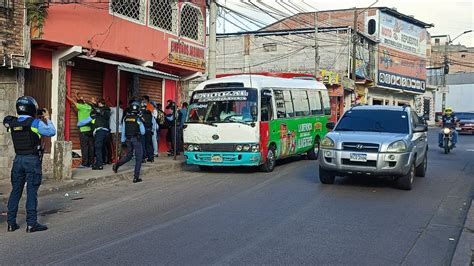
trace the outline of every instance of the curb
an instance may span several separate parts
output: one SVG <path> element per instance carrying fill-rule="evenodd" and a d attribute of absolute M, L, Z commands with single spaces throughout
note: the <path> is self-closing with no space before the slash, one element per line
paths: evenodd
<path fill-rule="evenodd" d="M 474 209 L 473 205 L 474 201 L 471 201 L 469 210 L 458 242 L 456 247 L 455 252 L 451 261 L 451 265 L 473 265 L 474 253 Z"/>

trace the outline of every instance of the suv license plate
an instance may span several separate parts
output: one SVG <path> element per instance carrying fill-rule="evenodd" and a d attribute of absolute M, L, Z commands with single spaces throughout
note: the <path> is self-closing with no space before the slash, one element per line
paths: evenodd
<path fill-rule="evenodd" d="M 350 161 L 363 162 L 367 162 L 367 154 L 359 153 L 351 153 L 350 156 Z"/>
<path fill-rule="evenodd" d="M 211 161 L 212 162 L 214 162 L 219 163 L 223 161 L 223 158 L 220 156 L 212 156 Z"/>
<path fill-rule="evenodd" d="M 463 129 L 460 127 L 456 127 L 455 130 L 457 131 L 461 131 Z"/>

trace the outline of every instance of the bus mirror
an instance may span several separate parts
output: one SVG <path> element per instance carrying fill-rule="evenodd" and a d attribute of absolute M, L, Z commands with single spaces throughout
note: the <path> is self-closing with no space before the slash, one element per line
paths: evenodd
<path fill-rule="evenodd" d="M 335 123 L 333 122 L 329 122 L 326 124 L 326 128 L 330 130 L 333 130 L 335 127 Z"/>
<path fill-rule="evenodd" d="M 251 109 L 251 115 L 254 117 L 256 117 L 258 113 L 257 108 L 257 106 L 252 106 Z"/>

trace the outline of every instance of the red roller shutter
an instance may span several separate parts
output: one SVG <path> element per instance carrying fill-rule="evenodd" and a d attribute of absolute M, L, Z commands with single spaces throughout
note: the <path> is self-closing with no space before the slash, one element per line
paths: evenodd
<path fill-rule="evenodd" d="M 162 103 L 162 79 L 158 78 L 140 75 L 139 80 L 139 92 L 140 96 L 148 95 L 151 98 L 149 99 L 158 103 Z"/>
<path fill-rule="evenodd" d="M 89 99 L 92 97 L 97 97 L 102 98 L 103 76 L 103 72 L 98 70 L 94 70 L 78 68 L 73 68 L 71 78 L 71 95 L 75 95 L 76 91 L 78 92 L 87 99 Z M 77 111 L 71 111 L 70 126 L 70 139 L 73 143 L 73 149 L 80 149 L 79 132 L 77 125 Z"/>

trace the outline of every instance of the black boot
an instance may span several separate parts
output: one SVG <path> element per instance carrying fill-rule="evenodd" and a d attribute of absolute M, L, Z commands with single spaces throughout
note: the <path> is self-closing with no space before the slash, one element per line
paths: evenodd
<path fill-rule="evenodd" d="M 7 230 L 9 232 L 13 232 L 19 229 L 21 227 L 17 224 L 16 223 L 12 224 L 9 224 Z"/>
<path fill-rule="evenodd" d="M 138 177 L 136 177 L 133 179 L 133 183 L 137 183 L 142 182 L 142 179 Z"/>
<path fill-rule="evenodd" d="M 48 227 L 44 225 L 38 224 L 40 223 L 37 223 L 33 226 L 27 226 L 26 231 L 27 233 L 31 233 L 35 232 L 44 231 L 48 229 Z"/>
<path fill-rule="evenodd" d="M 118 164 L 114 164 L 112 167 L 113 172 L 116 173 L 118 172 L 119 166 Z"/>

